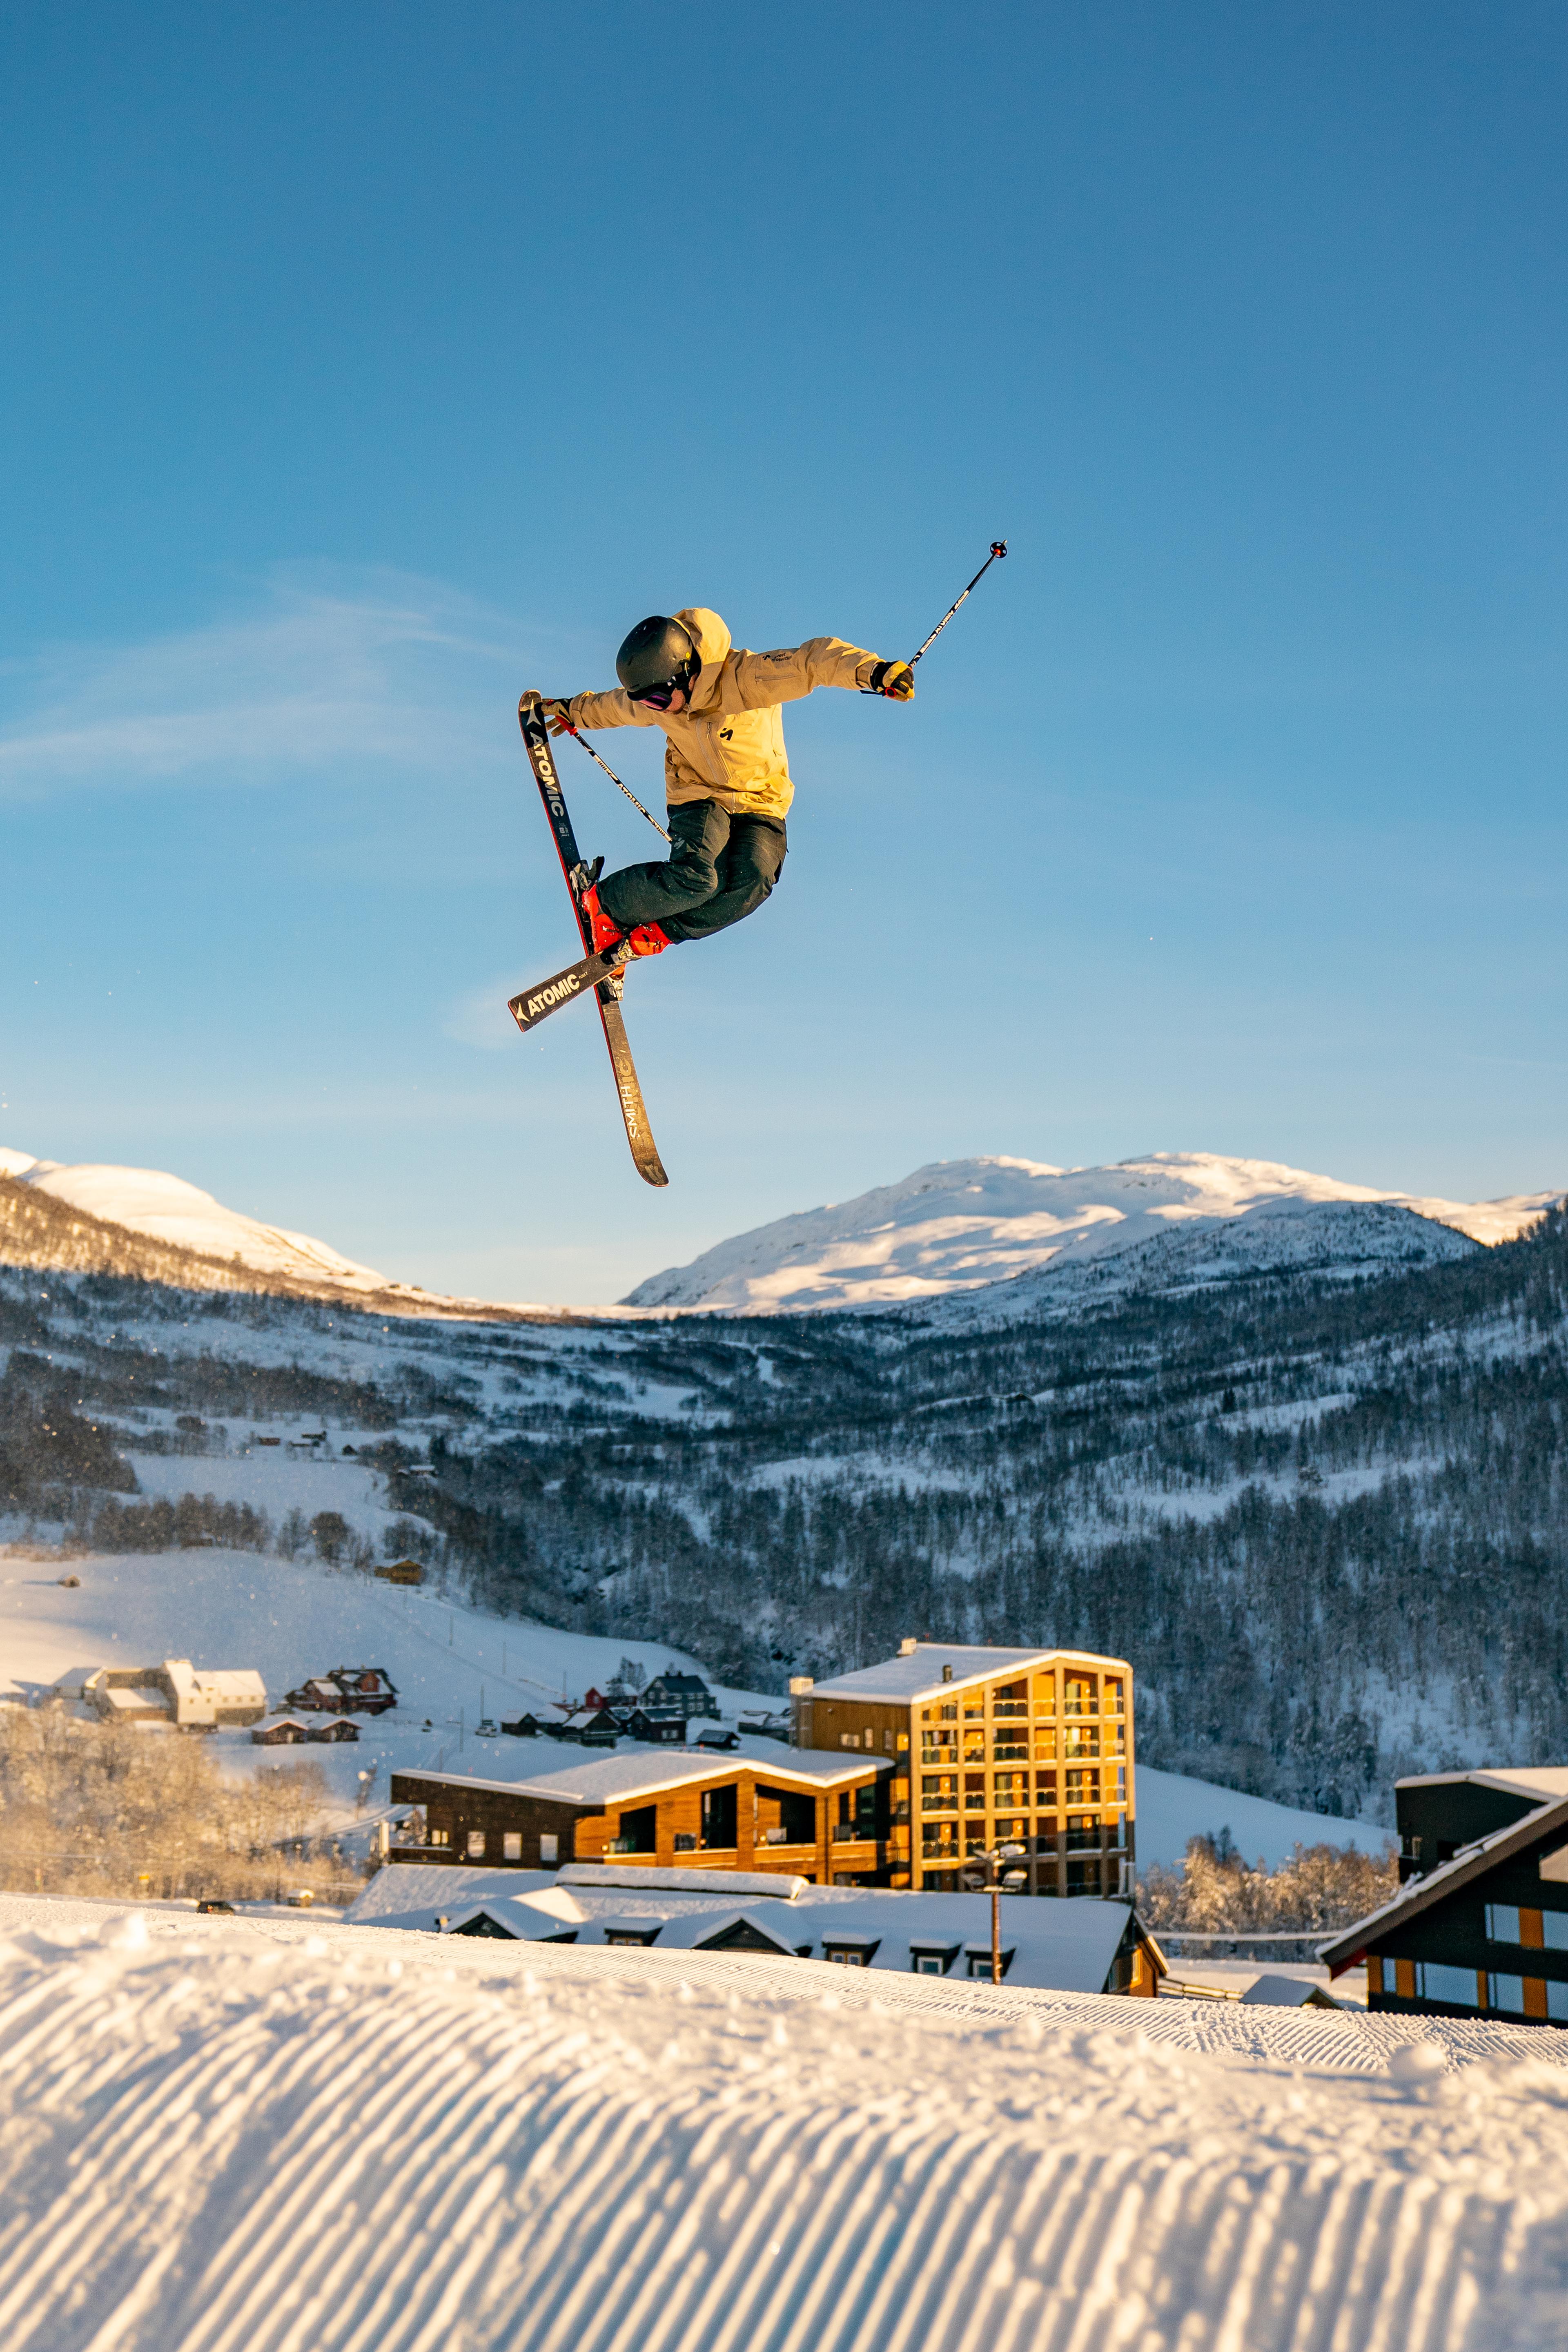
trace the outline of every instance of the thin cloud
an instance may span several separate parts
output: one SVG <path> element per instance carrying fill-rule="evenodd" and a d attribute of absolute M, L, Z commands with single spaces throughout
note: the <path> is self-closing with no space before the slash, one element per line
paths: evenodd
<path fill-rule="evenodd" d="M 11 711 L 0 730 L 0 796 L 41 798 L 69 788 L 210 782 L 254 783 L 286 771 L 333 772 L 371 761 L 442 773 L 501 761 L 512 748 L 495 720 L 535 664 L 523 633 L 435 583 L 385 574 L 275 574 L 263 610 L 255 615 L 128 647 L 57 652 L 6 667 Z"/>

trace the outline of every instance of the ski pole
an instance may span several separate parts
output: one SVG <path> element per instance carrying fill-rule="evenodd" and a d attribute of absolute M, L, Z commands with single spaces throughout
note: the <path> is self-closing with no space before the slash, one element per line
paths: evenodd
<path fill-rule="evenodd" d="M 909 666 L 912 670 L 962 604 L 994 561 L 1005 557 L 1008 551 L 1007 541 L 991 542 L 989 553 L 986 562 L 911 659 Z"/>
<path fill-rule="evenodd" d="M 589 755 L 667 844 L 671 837 L 641 802 L 593 749 L 585 742 L 576 728 L 562 717 L 560 723 L 565 730 Z"/>

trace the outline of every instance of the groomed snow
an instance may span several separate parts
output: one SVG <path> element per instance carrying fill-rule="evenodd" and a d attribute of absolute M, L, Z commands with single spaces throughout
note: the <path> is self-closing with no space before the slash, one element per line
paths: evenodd
<path fill-rule="evenodd" d="M 1053 1274 L 1098 1262 L 1173 1234 L 1266 1220 L 1255 1245 L 1271 1256 L 1291 1246 L 1280 1214 L 1361 1202 L 1414 1213 L 1399 1245 L 1411 1254 L 1451 1255 L 1420 1220 L 1492 1243 L 1518 1232 L 1560 1194 L 1547 1193 L 1476 1205 L 1386 1192 L 1270 1162 L 1197 1153 L 1158 1153 L 1116 1165 L 1071 1171 L 1007 1156 L 936 1162 L 849 1202 L 789 1216 L 717 1244 L 684 1267 L 669 1269 L 632 1290 L 626 1306 L 758 1313 L 885 1305 L 978 1288 L 1050 1265 Z M 1333 1236 L 1319 1219 L 1310 1231 L 1312 1250 L 1333 1249 Z M 1358 1231 L 1353 1237 L 1357 1249 L 1378 1246 Z"/>
<path fill-rule="evenodd" d="M 1568 2042 L 1551 2030 L 1385 2020 L 1216 2003 L 1143 2002 L 873 1977 L 808 1961 L 467 1943 L 392 1932 L 0 1897 L 0 2332 L 9 2352 L 1546 2352 L 1568 2336 Z"/>

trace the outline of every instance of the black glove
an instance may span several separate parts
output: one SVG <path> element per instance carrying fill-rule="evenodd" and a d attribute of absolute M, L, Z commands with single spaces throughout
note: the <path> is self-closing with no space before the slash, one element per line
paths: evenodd
<path fill-rule="evenodd" d="M 906 661 L 879 661 L 872 671 L 869 690 L 888 698 L 903 701 L 912 698 L 915 693 L 915 680 L 912 667 Z"/>

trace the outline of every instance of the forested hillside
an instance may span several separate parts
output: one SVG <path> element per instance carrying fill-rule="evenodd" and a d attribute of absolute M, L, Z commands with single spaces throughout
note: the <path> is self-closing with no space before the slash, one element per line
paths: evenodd
<path fill-rule="evenodd" d="M 309 1423 L 379 1475 L 401 1542 L 496 1603 L 588 1630 L 682 1643 L 732 1682 L 780 1688 L 789 1672 L 827 1673 L 887 1651 L 903 1634 L 1082 1643 L 1128 1656 L 1137 1671 L 1144 1759 L 1325 1811 L 1380 1803 L 1396 1771 L 1465 1758 L 1537 1759 L 1568 1753 L 1568 1534 L 1563 1495 L 1568 1223 L 1558 1211 L 1530 1236 L 1448 1263 L 1363 1274 L 1297 1263 L 1198 1283 L 1158 1278 L 1065 1316 L 998 1295 L 989 1328 L 957 1328 L 942 1311 L 542 1328 L 418 1323 L 306 1300 L 184 1292 L 105 1276 L 0 1275 L 0 1510 L 111 1546 L 170 1542 L 170 1509 L 137 1500 L 153 1454 L 246 1453 L 262 1431 Z M 201 1502 L 206 1473 L 192 1459 L 185 1539 L 268 1544 L 279 1537 L 277 1509 Z"/>

